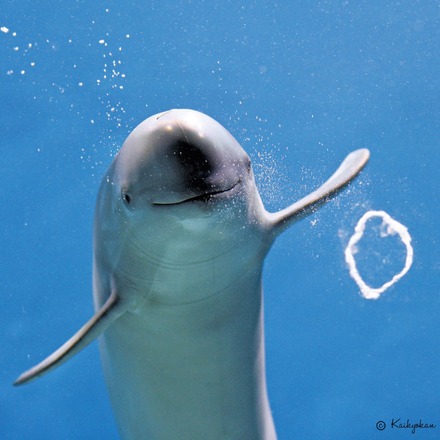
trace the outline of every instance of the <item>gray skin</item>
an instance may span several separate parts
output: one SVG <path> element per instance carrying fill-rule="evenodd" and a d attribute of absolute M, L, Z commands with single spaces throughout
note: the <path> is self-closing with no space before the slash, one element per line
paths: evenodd
<path fill-rule="evenodd" d="M 96 313 L 73 337 L 46 359 L 20 376 L 15 384 L 25 383 L 63 363 L 100 335 L 101 354 L 107 385 L 122 440 L 221 440 L 275 440 L 276 436 L 266 390 L 263 323 L 262 270 L 264 259 L 276 237 L 291 224 L 310 213 L 337 193 L 355 177 L 369 160 L 369 150 L 357 150 L 349 155 L 330 179 L 314 192 L 282 211 L 270 214 L 265 210 L 256 187 L 249 157 L 228 131 L 210 117 L 192 110 L 172 110 L 147 118 L 130 134 L 103 179 L 96 206 L 94 238 L 94 298 Z"/>

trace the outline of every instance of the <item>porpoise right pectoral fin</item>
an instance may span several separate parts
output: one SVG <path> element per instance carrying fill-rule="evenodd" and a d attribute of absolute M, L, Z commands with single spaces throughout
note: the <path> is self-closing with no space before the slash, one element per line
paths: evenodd
<path fill-rule="evenodd" d="M 54 369 L 72 357 L 77 353 L 102 334 L 109 325 L 126 311 L 127 307 L 123 306 L 117 294 L 113 292 L 104 304 L 86 324 L 74 335 L 53 353 L 41 362 L 20 375 L 14 383 L 14 385 L 20 385 L 30 381 Z"/>

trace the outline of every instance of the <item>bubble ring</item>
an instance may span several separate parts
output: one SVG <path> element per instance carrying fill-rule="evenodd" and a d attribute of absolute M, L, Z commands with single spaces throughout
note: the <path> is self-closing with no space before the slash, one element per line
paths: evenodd
<path fill-rule="evenodd" d="M 384 211 L 376 211 L 372 210 L 366 212 L 360 219 L 356 225 L 354 234 L 351 237 L 345 250 L 345 259 L 348 266 L 350 275 L 358 285 L 364 298 L 369 299 L 378 299 L 382 293 L 403 277 L 409 270 L 413 261 L 413 249 L 411 245 L 411 237 L 406 227 L 392 218 L 391 216 Z M 406 258 L 404 268 L 390 280 L 378 288 L 374 288 L 365 283 L 358 271 L 354 255 L 356 252 L 356 245 L 362 237 L 365 230 L 366 223 L 370 218 L 378 217 L 382 218 L 382 228 L 386 227 L 386 232 L 381 233 L 381 236 L 393 235 L 398 234 L 402 242 L 406 247 Z"/>

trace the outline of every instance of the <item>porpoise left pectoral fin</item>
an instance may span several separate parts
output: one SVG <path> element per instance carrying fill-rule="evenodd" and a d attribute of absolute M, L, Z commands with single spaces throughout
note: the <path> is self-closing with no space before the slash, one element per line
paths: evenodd
<path fill-rule="evenodd" d="M 95 339 L 100 336 L 109 325 L 126 311 L 126 307 L 122 306 L 121 301 L 116 293 L 112 293 L 105 303 L 85 325 L 67 341 L 53 353 L 41 362 L 20 375 L 14 383 L 14 385 L 20 385 L 30 381 L 54 369 L 69 359 L 84 348 Z"/>
<path fill-rule="evenodd" d="M 344 160 L 332 176 L 321 186 L 316 190 L 302 199 L 285 209 L 276 213 L 270 213 L 268 216 L 270 226 L 276 234 L 280 233 L 292 223 L 310 214 L 318 207 L 329 200 L 334 196 L 356 177 L 369 160 L 370 154 L 368 149 L 359 149 L 349 154 Z"/>

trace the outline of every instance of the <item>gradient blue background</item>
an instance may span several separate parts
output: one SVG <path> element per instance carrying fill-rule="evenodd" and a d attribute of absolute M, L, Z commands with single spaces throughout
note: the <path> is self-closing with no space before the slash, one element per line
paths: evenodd
<path fill-rule="evenodd" d="M 314 189 L 330 175 L 350 150 L 366 147 L 372 152 L 369 166 L 347 192 L 279 237 L 265 264 L 265 294 L 267 370 L 270 399 L 279 439 L 400 439 L 412 434 L 387 427 L 382 433 L 375 429 L 378 419 L 389 423 L 393 417 L 438 424 L 436 429 L 419 430 L 417 438 L 440 439 L 440 283 L 439 228 L 440 104 L 440 9 L 438 1 L 286 1 L 274 2 L 194 1 L 106 2 L 9 0 L 1 3 L 0 24 L 11 30 L 0 34 L 0 205 L 1 334 L 0 381 L 0 436 L 1 440 L 100 439 L 112 440 L 118 437 L 103 381 L 96 342 L 48 377 L 17 389 L 10 385 L 17 375 L 59 346 L 91 316 L 91 251 L 93 210 L 100 178 L 128 133 L 147 116 L 172 107 L 193 108 L 207 113 L 227 127 L 251 155 L 264 202 L 271 211 L 281 209 Z M 363 300 L 345 265 L 343 251 L 358 219 L 369 209 L 383 209 L 409 228 L 416 256 L 410 272 L 377 301 Z M 406 252 L 397 238 L 378 240 L 373 232 L 363 241 L 359 263 L 365 279 L 378 286 L 401 269 Z"/>

